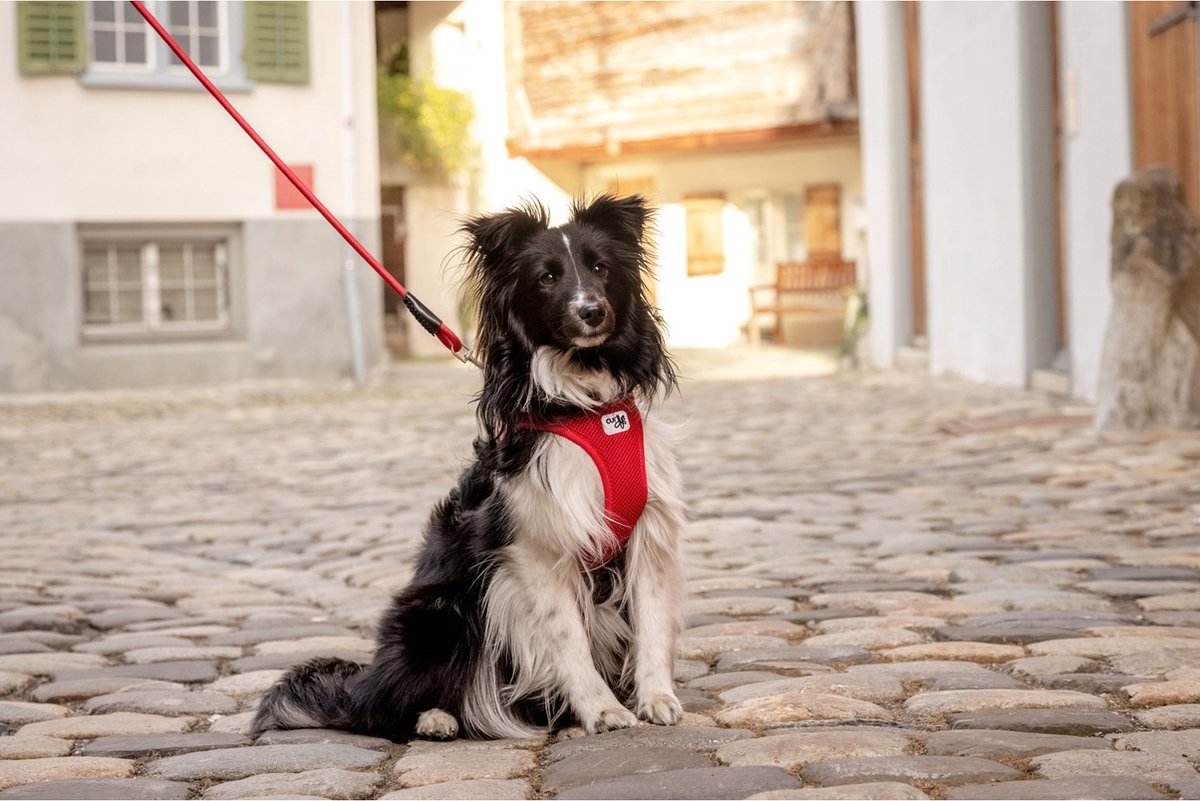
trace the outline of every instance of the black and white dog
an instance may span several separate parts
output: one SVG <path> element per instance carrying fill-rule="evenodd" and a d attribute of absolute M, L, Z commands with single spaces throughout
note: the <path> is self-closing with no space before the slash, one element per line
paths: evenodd
<path fill-rule="evenodd" d="M 535 202 L 494 215 L 474 217 L 464 226 L 470 285 L 477 294 L 480 321 L 477 346 L 485 375 L 476 410 L 481 431 L 474 461 L 432 514 L 414 578 L 381 618 L 374 660 L 367 666 L 336 659 L 318 659 L 292 669 L 262 700 L 252 729 L 330 727 L 392 738 L 511 737 L 528 736 L 576 719 L 590 733 L 636 725 L 637 719 L 673 725 L 682 712 L 673 688 L 674 643 L 679 626 L 682 586 L 678 548 L 685 513 L 669 429 L 649 415 L 652 403 L 675 388 L 674 367 L 664 348 L 661 319 L 646 299 L 648 207 L 640 197 L 602 196 L 587 204 L 576 203 L 569 224 L 550 228 L 546 210 Z"/>

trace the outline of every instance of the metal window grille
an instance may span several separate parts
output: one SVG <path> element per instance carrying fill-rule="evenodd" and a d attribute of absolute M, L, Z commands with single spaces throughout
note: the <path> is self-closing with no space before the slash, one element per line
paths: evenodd
<path fill-rule="evenodd" d="M 85 242 L 83 253 L 84 332 L 89 335 L 213 332 L 227 330 L 229 325 L 227 245 L 223 242 L 190 242 L 166 241 L 138 243 Z"/>

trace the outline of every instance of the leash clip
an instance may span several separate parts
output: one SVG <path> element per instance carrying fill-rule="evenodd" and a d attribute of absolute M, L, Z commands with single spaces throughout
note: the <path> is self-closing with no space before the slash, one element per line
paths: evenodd
<path fill-rule="evenodd" d="M 464 364 L 470 364 L 482 370 L 483 366 L 476 355 L 468 348 L 464 346 L 459 351 L 452 351 L 452 353 L 458 360 Z"/>

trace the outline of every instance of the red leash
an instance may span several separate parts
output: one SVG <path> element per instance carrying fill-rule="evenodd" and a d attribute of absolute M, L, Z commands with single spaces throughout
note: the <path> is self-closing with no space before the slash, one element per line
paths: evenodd
<path fill-rule="evenodd" d="M 401 298 L 418 323 L 428 332 L 433 335 L 462 362 L 481 366 L 474 354 L 464 347 L 458 336 L 429 309 L 406 290 L 359 241 L 280 158 L 210 80 L 140 0 L 129 0 L 133 6 L 202 85 L 237 123 L 289 181 L 363 259 Z"/>

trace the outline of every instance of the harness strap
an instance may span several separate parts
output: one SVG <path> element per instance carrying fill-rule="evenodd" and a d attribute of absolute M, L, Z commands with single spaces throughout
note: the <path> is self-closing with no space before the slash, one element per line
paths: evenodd
<path fill-rule="evenodd" d="M 522 422 L 520 428 L 545 431 L 565 438 L 582 448 L 592 459 L 600 475 L 604 494 L 604 515 L 615 540 L 607 544 L 599 560 L 588 566 L 593 569 L 607 563 L 625 547 L 648 499 L 643 424 L 632 395 L 604 407 L 572 417 L 546 423 Z"/>

